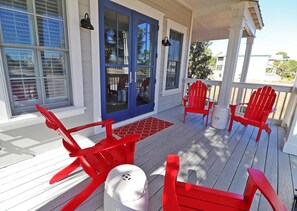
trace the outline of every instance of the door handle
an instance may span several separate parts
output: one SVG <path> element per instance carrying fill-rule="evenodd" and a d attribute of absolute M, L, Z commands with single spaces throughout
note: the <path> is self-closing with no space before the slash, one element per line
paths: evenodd
<path fill-rule="evenodd" d="M 132 73 L 131 71 L 129 74 L 129 83 L 132 83 L 133 82 Z"/>

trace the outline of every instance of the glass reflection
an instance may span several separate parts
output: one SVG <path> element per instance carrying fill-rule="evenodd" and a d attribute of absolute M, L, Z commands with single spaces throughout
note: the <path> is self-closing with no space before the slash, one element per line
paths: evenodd
<path fill-rule="evenodd" d="M 106 9 L 104 10 L 105 32 L 105 62 L 108 64 L 128 64 L 129 56 L 128 40 L 129 38 L 129 17 L 126 15 L 121 14 L 117 12 L 109 10 L 110 9 Z"/>
<path fill-rule="evenodd" d="M 137 73 L 136 85 L 137 87 L 136 106 L 150 103 L 152 99 L 151 99 L 152 94 L 151 77 L 152 68 L 138 68 Z"/>
<path fill-rule="evenodd" d="M 107 113 L 111 113 L 117 111 L 123 110 L 128 108 L 128 79 L 129 73 L 128 68 L 124 67 L 125 68 L 117 68 L 107 67 L 106 70 L 106 109 Z"/>
<path fill-rule="evenodd" d="M 155 27 L 148 23 L 143 21 L 139 21 L 138 24 L 138 41 L 137 39 L 138 45 L 138 56 L 137 60 L 138 64 L 152 65 L 153 53 L 153 48 L 154 42 L 153 38 L 155 31 Z"/>

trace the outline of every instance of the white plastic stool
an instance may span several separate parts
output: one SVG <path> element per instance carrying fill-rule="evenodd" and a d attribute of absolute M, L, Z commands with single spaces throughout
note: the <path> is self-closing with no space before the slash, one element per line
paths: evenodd
<path fill-rule="evenodd" d="M 216 105 L 212 114 L 212 121 L 211 123 L 212 127 L 219 129 L 224 129 L 228 126 L 227 125 L 229 118 L 229 110 L 228 108 L 224 106 Z"/>
<path fill-rule="evenodd" d="M 107 211 L 142 211 L 147 211 L 148 203 L 147 179 L 145 174 L 142 169 L 134 165 L 126 164 L 115 167 L 110 171 L 108 175 L 105 183 L 104 200 L 104 210 Z"/>

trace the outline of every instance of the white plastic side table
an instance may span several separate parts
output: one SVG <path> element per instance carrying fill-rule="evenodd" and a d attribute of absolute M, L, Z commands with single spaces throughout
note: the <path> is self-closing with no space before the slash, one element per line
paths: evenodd
<path fill-rule="evenodd" d="M 215 105 L 212 115 L 212 121 L 211 123 L 212 127 L 219 129 L 224 129 L 228 126 L 227 125 L 229 118 L 229 111 L 228 107 L 223 106 L 219 105 Z"/>
<path fill-rule="evenodd" d="M 111 170 L 108 175 L 105 183 L 104 198 L 104 211 L 148 211 L 148 201 L 147 180 L 146 176 L 143 170 L 138 167 L 134 165 L 126 164 L 118 166 Z"/>

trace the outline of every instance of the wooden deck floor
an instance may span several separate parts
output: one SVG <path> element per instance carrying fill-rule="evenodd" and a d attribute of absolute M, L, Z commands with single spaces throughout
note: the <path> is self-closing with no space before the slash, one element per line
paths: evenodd
<path fill-rule="evenodd" d="M 281 152 L 285 132 L 283 128 L 271 124 L 272 130 L 270 137 L 264 132 L 259 142 L 255 143 L 256 131 L 252 126 L 244 127 L 239 124 L 235 124 L 231 133 L 224 130 L 218 130 L 211 127 L 204 127 L 201 115 L 188 115 L 185 125 L 182 121 L 182 106 L 155 115 L 155 117 L 172 122 L 174 125 L 142 141 L 137 144 L 135 164 L 145 170 L 149 183 L 149 211 L 162 210 L 161 204 L 165 164 L 167 154 L 179 154 L 181 159 L 181 169 L 179 175 L 179 180 L 214 188 L 239 193 L 243 193 L 247 178 L 247 167 L 257 168 L 263 171 L 289 210 L 292 208 L 294 189 L 297 185 L 297 157 Z M 0 210 L 58 210 L 70 199 L 84 188 L 89 181 L 85 173 L 80 169 L 63 181 L 50 186 L 48 182 L 52 175 L 71 161 L 64 149 L 60 148 L 25 161 L 0 169 Z M 103 210 L 103 184 L 77 210 Z M 252 210 L 270 210 L 264 198 L 258 192 L 253 200 Z M 91 140 L 95 140 L 99 137 L 92 137 Z"/>

